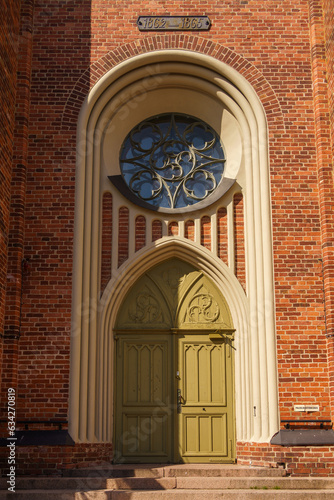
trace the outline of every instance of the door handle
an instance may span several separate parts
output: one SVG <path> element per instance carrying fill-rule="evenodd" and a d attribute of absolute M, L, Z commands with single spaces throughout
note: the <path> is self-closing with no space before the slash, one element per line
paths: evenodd
<path fill-rule="evenodd" d="M 181 394 L 181 389 L 177 389 L 177 413 L 181 413 L 181 408 L 185 401 Z"/>

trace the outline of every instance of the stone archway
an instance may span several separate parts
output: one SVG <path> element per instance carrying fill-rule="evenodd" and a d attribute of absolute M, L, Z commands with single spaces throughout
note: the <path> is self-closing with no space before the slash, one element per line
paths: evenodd
<path fill-rule="evenodd" d="M 275 334 L 270 196 L 268 157 L 267 124 L 263 108 L 252 86 L 237 72 L 229 66 L 209 56 L 182 50 L 166 50 L 153 52 L 131 58 L 109 71 L 92 89 L 81 111 L 78 127 L 77 182 L 75 236 L 75 252 L 73 296 L 73 325 L 71 353 L 70 418 L 70 432 L 75 441 L 111 441 L 113 432 L 112 365 L 113 353 L 111 335 L 116 319 L 116 311 L 131 285 L 145 269 L 171 256 L 187 257 L 187 261 L 210 276 L 228 301 L 235 326 L 239 333 L 236 343 L 236 427 L 237 439 L 245 441 L 267 442 L 278 429 L 278 412 L 276 342 Z M 103 193 L 112 189 L 106 175 L 117 171 L 118 154 L 114 154 L 124 135 L 133 125 L 132 120 L 139 122 L 143 114 L 153 112 L 142 97 L 148 95 L 153 98 L 148 101 L 155 111 L 176 111 L 168 109 L 169 103 L 176 103 L 187 113 L 199 94 L 208 106 L 199 107 L 198 116 L 220 132 L 224 132 L 224 120 L 219 121 L 217 117 L 227 115 L 234 133 L 227 171 L 241 186 L 245 195 L 247 289 L 245 294 L 233 273 L 215 254 L 204 248 L 198 240 L 192 242 L 181 237 L 169 236 L 166 231 L 160 240 L 148 242 L 138 253 L 132 250 L 122 266 L 117 261 L 117 253 L 113 254 L 112 276 L 101 298 L 99 294 L 99 279 L 101 215 L 101 200 Z M 126 204 L 132 220 L 139 212 L 113 190 L 113 202 L 117 209 Z M 127 111 L 131 105 L 135 106 L 136 116 L 129 119 Z M 175 101 L 160 98 L 166 94 L 175 96 Z M 106 137 L 111 138 L 106 149 L 103 145 Z M 132 234 L 129 230 L 130 247 L 133 249 Z M 117 225 L 114 235 L 117 242 Z"/>

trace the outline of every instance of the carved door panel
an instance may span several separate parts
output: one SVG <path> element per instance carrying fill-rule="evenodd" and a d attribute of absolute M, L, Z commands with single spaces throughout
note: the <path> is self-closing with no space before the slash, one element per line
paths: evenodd
<path fill-rule="evenodd" d="M 157 336 L 137 333 L 136 335 L 120 335 L 117 341 L 116 401 L 115 452 L 115 462 L 119 461 L 131 463 L 153 463 L 170 462 L 172 458 L 172 412 L 170 407 L 172 398 L 172 385 L 171 366 L 172 358 L 171 339 L 170 335 L 162 335 Z"/>
<path fill-rule="evenodd" d="M 178 440 L 179 460 L 183 462 L 232 462 L 234 458 L 233 392 L 232 361 L 231 345 L 225 343 L 223 338 L 219 340 L 211 341 L 208 335 L 185 335 L 178 340 L 178 388 L 177 392 L 178 400 Z"/>

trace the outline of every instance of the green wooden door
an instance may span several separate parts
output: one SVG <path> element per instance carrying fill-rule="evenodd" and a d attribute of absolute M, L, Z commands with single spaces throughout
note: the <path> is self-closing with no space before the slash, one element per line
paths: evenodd
<path fill-rule="evenodd" d="M 128 292 L 119 311 L 116 326 L 115 429 L 115 461 L 133 463 L 202 462 L 232 462 L 234 458 L 233 372 L 233 352 L 230 344 L 234 331 L 230 312 L 226 301 L 208 277 L 188 264 L 177 259 L 170 259 L 143 274 Z M 230 339 L 226 344 L 223 336 L 218 331 Z"/>
<path fill-rule="evenodd" d="M 162 335 L 156 336 L 139 333 L 134 336 L 125 334 L 118 337 L 116 359 L 117 368 L 116 379 L 116 415 L 115 442 L 116 446 L 115 461 L 134 463 L 164 463 L 172 461 L 172 375 L 171 371 L 172 357 L 171 339 L 170 335 Z"/>
<path fill-rule="evenodd" d="M 222 339 L 212 341 L 208 334 L 169 334 L 153 333 L 147 334 L 133 333 L 119 335 L 117 342 L 116 414 L 115 461 L 134 463 L 153 463 L 186 462 L 193 463 L 234 462 L 233 388 L 232 365 L 233 354 L 231 346 Z"/>
<path fill-rule="evenodd" d="M 178 438 L 177 436 L 178 461 L 195 463 L 222 462 L 234 462 L 234 430 L 233 407 L 232 347 L 222 339 L 213 341 L 208 336 L 187 334 L 178 339 L 178 405 L 177 412 Z"/>

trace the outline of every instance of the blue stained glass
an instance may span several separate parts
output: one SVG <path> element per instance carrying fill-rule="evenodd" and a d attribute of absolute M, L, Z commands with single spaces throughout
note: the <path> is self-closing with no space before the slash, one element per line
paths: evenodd
<path fill-rule="evenodd" d="M 122 147 L 120 157 L 121 172 L 124 180 L 131 191 L 139 198 L 155 207 L 170 208 L 183 208 L 203 200 L 216 190 L 223 177 L 225 157 L 222 144 L 216 132 L 206 123 L 188 115 L 178 114 L 164 114 L 146 120 L 137 125 L 127 136 Z"/>

